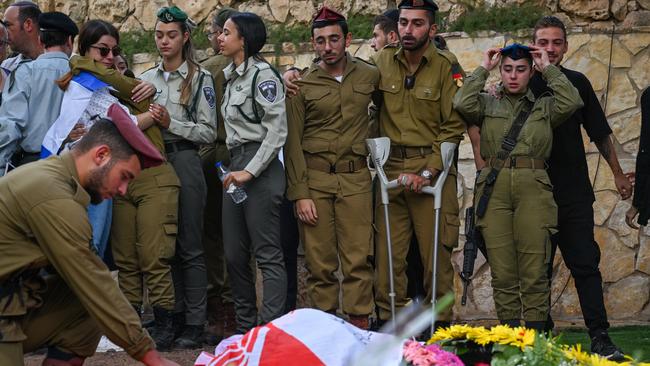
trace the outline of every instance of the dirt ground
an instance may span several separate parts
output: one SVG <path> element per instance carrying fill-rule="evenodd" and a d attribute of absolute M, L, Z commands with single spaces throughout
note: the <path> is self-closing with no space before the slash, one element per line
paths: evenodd
<path fill-rule="evenodd" d="M 91 366 L 130 366 L 143 365 L 143 364 L 132 359 L 124 352 L 106 352 L 104 353 L 97 353 L 92 357 L 86 360 L 84 365 Z M 176 362 L 182 366 L 193 366 L 196 359 L 201 352 L 201 348 L 196 350 L 186 350 L 170 352 L 163 352 L 162 354 L 166 357 Z M 25 366 L 40 366 L 45 354 L 40 355 L 31 355 L 25 357 Z M 205 347 L 204 351 L 212 353 L 214 351 L 214 347 Z"/>

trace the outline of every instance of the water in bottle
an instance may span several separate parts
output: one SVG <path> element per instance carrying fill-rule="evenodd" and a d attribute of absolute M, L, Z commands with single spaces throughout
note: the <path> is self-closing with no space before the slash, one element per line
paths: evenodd
<path fill-rule="evenodd" d="M 243 187 L 239 187 L 232 183 L 231 183 L 226 191 L 230 196 L 234 202 L 234 203 L 238 204 L 242 202 L 247 199 L 247 195 Z M 220 180 L 224 181 L 226 177 L 230 174 L 230 170 L 220 161 L 215 164 L 217 169 Z"/>

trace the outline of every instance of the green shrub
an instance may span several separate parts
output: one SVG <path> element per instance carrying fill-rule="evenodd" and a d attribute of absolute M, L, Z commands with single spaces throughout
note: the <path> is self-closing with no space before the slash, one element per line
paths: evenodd
<path fill-rule="evenodd" d="M 124 53 L 127 55 L 129 63 L 132 63 L 132 58 L 135 53 L 157 53 L 154 37 L 154 31 L 134 31 L 132 32 L 124 32 L 120 33 L 120 46 Z M 209 41 L 202 30 L 202 27 L 197 27 L 192 34 L 192 39 L 195 49 L 205 49 L 210 47 Z"/>
<path fill-rule="evenodd" d="M 529 4 L 520 5 L 512 5 L 504 7 L 490 7 L 488 8 L 480 7 L 470 10 L 456 21 L 448 26 L 447 31 L 463 31 L 471 34 L 483 30 L 492 30 L 498 32 L 508 32 L 523 29 L 532 28 L 537 20 L 544 15 L 544 10 L 537 6 Z"/>
<path fill-rule="evenodd" d="M 273 24 L 268 27 L 268 36 L 267 43 L 276 45 L 276 50 L 282 49 L 278 46 L 285 42 L 290 42 L 297 44 L 304 42 L 309 42 L 311 37 L 311 24 L 298 24 L 287 26 L 284 24 Z M 364 15 L 354 15 L 348 18 L 348 26 L 349 30 L 355 39 L 368 39 L 372 37 L 372 32 L 374 16 Z"/>

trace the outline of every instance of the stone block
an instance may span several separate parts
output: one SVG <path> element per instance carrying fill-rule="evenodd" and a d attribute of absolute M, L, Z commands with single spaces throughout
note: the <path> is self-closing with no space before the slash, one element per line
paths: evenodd
<path fill-rule="evenodd" d="M 156 13 L 158 9 L 162 7 L 169 6 L 170 4 L 168 0 L 158 0 L 146 1 L 136 0 L 133 2 L 133 6 L 135 9 L 133 15 L 142 26 L 143 30 L 153 30 L 156 22 Z"/>
<path fill-rule="evenodd" d="M 650 26 L 650 10 L 640 10 L 638 11 L 630 12 L 626 17 L 622 25 L 622 29 L 633 29 L 641 27 L 646 27 Z"/>
<path fill-rule="evenodd" d="M 591 56 L 604 64 L 608 64 L 610 59 L 610 52 L 611 54 L 612 66 L 618 68 L 623 68 L 630 67 L 632 56 L 621 44 L 618 40 L 615 40 L 613 44 L 609 35 L 593 35 L 588 47 Z"/>
<path fill-rule="evenodd" d="M 630 154 L 634 157 L 636 157 L 638 153 L 639 149 L 639 139 L 637 138 L 623 145 L 622 147 L 625 152 Z"/>
<path fill-rule="evenodd" d="M 647 50 L 637 56 L 634 61 L 631 68 L 629 69 L 628 74 L 636 86 L 638 90 L 643 90 L 650 85 L 650 50 Z M 650 37 L 648 40 L 650 41 Z"/>
<path fill-rule="evenodd" d="M 601 253 L 600 269 L 604 282 L 616 282 L 634 272 L 635 251 L 624 245 L 618 238 L 615 232 L 609 229 L 600 227 L 594 229 L 595 240 L 599 245 Z"/>
<path fill-rule="evenodd" d="M 644 273 L 650 275 L 650 237 L 647 233 L 643 232 L 640 235 L 640 244 L 635 265 L 635 269 Z"/>
<path fill-rule="evenodd" d="M 603 225 L 610 216 L 619 200 L 619 196 L 617 192 L 608 190 L 604 190 L 595 193 L 596 200 L 594 204 L 594 221 L 595 225 L 599 226 Z"/>
<path fill-rule="evenodd" d="M 295 57 L 295 62 L 294 66 L 295 66 L 302 69 L 303 68 L 308 67 L 311 65 L 314 58 L 314 55 L 310 54 L 300 54 Z"/>
<path fill-rule="evenodd" d="M 302 23 L 306 23 L 310 22 L 316 9 L 311 1 L 303 0 L 297 0 L 292 2 L 289 12 L 296 22 Z"/>
<path fill-rule="evenodd" d="M 296 47 L 294 43 L 292 42 L 283 42 L 282 45 L 282 52 L 284 53 L 288 53 L 292 54 L 296 52 Z"/>
<path fill-rule="evenodd" d="M 375 52 L 371 47 L 369 43 L 365 42 L 360 45 L 360 46 L 354 54 L 354 56 L 366 61 L 370 60 L 371 54 L 372 56 Z"/>
<path fill-rule="evenodd" d="M 240 4 L 237 10 L 241 12 L 251 12 L 256 14 L 264 20 L 267 21 L 273 22 L 275 19 L 267 3 L 267 2 L 258 3 L 256 2 L 245 2 Z"/>
<path fill-rule="evenodd" d="M 560 0 L 559 3 L 560 8 L 568 13 L 597 20 L 606 20 L 609 16 L 609 0 Z"/>
<path fill-rule="evenodd" d="M 572 57 L 574 53 L 581 49 L 584 45 L 589 43 L 591 40 L 591 35 L 584 33 L 573 33 L 568 35 L 568 39 L 569 45 L 567 52 L 564 56 L 564 60 L 568 60 Z"/>
<path fill-rule="evenodd" d="M 274 19 L 278 22 L 283 23 L 285 22 L 289 13 L 290 0 L 269 0 L 269 7 Z"/>
<path fill-rule="evenodd" d="M 465 186 L 469 189 L 474 189 L 475 178 L 476 168 L 473 160 L 463 160 L 458 162 L 458 171 L 462 178 Z M 459 175 L 459 179 L 461 178 Z"/>
<path fill-rule="evenodd" d="M 464 133 L 464 137 L 459 146 L 459 159 L 462 160 L 474 160 L 474 157 L 471 142 L 468 137 L 467 133 Z"/>
<path fill-rule="evenodd" d="M 127 17 L 132 8 L 130 8 L 128 0 L 97 0 L 89 2 L 88 15 L 88 19 L 102 19 L 112 23 L 117 22 L 123 22 Z"/>
<path fill-rule="evenodd" d="M 611 6 L 610 8 L 611 12 L 615 19 L 619 21 L 623 21 L 624 20 L 628 10 L 627 4 L 627 0 L 612 0 Z"/>
<path fill-rule="evenodd" d="M 642 8 L 648 10 L 650 10 L 650 0 L 637 0 L 638 5 Z"/>
<path fill-rule="evenodd" d="M 628 11 L 635 11 L 639 9 L 639 4 L 634 0 L 630 0 L 632 1 L 628 1 L 627 7 L 628 5 Z"/>
<path fill-rule="evenodd" d="M 219 0 L 188 0 L 178 4 L 188 15 L 190 18 L 198 24 L 208 20 L 208 24 L 212 21 L 209 18 L 212 12 L 217 8 L 219 4 Z"/>
<path fill-rule="evenodd" d="M 592 84 L 595 91 L 600 91 L 604 90 L 607 84 L 607 66 L 596 59 L 591 58 L 587 47 L 583 47 L 572 55 L 570 58 L 567 58 L 563 65 L 568 68 L 575 70 L 579 70 L 584 74 L 585 74 Z"/>
<path fill-rule="evenodd" d="M 612 70 L 607 103 L 607 113 L 609 115 L 635 107 L 637 102 L 637 93 L 630 80 L 627 74 L 624 70 Z M 606 79 L 608 75 L 605 74 L 602 76 Z"/>
<path fill-rule="evenodd" d="M 641 114 L 639 106 L 609 118 L 609 123 L 617 142 L 623 144 L 639 137 L 640 136 L 641 120 Z"/>
<path fill-rule="evenodd" d="M 559 317 L 580 318 L 582 314 L 575 285 L 573 278 L 569 276 L 568 278 L 559 279 L 553 281 L 555 290 L 551 296 L 552 314 L 555 320 Z"/>
<path fill-rule="evenodd" d="M 635 273 L 616 283 L 609 286 L 605 292 L 605 303 L 608 315 L 610 319 L 629 319 L 635 317 L 638 313 L 642 311 L 650 296 L 650 277 L 644 274 L 639 273 Z"/>
<path fill-rule="evenodd" d="M 632 33 L 630 34 L 623 34 L 619 36 L 619 40 L 634 56 L 644 49 L 648 48 L 648 45 L 650 45 L 650 33 Z"/>

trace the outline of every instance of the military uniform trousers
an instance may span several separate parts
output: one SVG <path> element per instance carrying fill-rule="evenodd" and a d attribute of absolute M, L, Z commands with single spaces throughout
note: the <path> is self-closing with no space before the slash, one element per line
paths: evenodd
<path fill-rule="evenodd" d="M 39 296 L 42 300 L 41 304 L 31 303 L 33 299 L 27 298 L 27 313 L 20 316 L 0 317 L 0 328 L 3 332 L 0 342 L 0 365 L 24 365 L 24 353 L 32 352 L 48 346 L 48 357 L 55 358 L 61 358 L 61 352 L 87 358 L 94 354 L 102 334 L 95 322 L 89 315 L 79 300 L 61 278 L 57 276 L 50 276 L 45 279 L 47 287 Z"/>
<path fill-rule="evenodd" d="M 299 227 L 301 238 L 304 246 L 306 266 L 309 272 L 307 283 L 308 293 L 312 306 L 323 311 L 336 311 L 339 306 L 339 294 L 342 287 L 342 311 L 348 315 L 361 316 L 369 315 L 373 308 L 373 271 L 369 258 L 372 254 L 372 191 L 343 196 L 341 192 L 334 194 L 310 189 L 310 197 L 314 202 L 318 216 L 316 227 L 299 222 Z M 357 172 L 340 174 L 368 175 L 368 186 L 372 183 L 367 168 Z M 341 285 L 335 273 L 339 266 L 339 259 L 342 276 Z"/>
<path fill-rule="evenodd" d="M 207 198 L 204 213 L 203 238 L 208 284 L 207 295 L 208 299 L 216 298 L 225 303 L 232 303 L 232 294 L 227 275 L 226 263 L 224 253 L 222 219 L 221 220 L 222 210 L 223 187 L 215 166 L 216 162 L 220 161 L 227 166 L 229 165 L 230 155 L 224 142 L 202 148 L 199 153 L 201 157 L 204 175 L 207 187 Z"/>
<path fill-rule="evenodd" d="M 206 320 L 207 292 L 207 278 L 203 244 L 202 245 L 203 222 L 203 213 L 206 197 L 206 183 L 203 175 L 201 159 L 196 149 L 183 149 L 174 151 L 174 148 L 167 148 L 170 144 L 166 143 L 167 158 L 174 168 L 181 184 L 179 197 L 178 214 L 178 231 L 175 256 L 172 262 L 172 272 L 175 294 L 175 313 L 185 313 L 185 325 L 199 325 L 203 326 Z M 188 143 L 187 140 L 172 146 L 182 146 Z"/>
<path fill-rule="evenodd" d="M 284 314 L 287 286 L 287 280 L 282 251 L 280 232 L 280 213 L 285 187 L 285 176 L 282 164 L 276 157 L 261 174 L 245 184 L 244 188 L 248 199 L 237 205 L 224 190 L 222 216 L 224 231 L 224 247 L 230 283 L 232 289 L 237 321 L 237 331 L 242 334 L 258 325 L 258 313 L 256 305 L 255 273 L 249 262 L 252 254 L 263 277 L 263 299 L 260 320 L 263 325 Z M 243 170 L 258 150 L 259 143 L 249 143 L 231 149 L 231 171 Z"/>
<path fill-rule="evenodd" d="M 547 270 L 551 257 L 551 234 L 556 231 L 557 217 L 557 207 L 552 196 L 552 186 L 545 169 L 517 169 L 503 168 L 497 178 L 485 215 L 476 221 L 485 240 L 492 277 L 493 294 L 498 318 L 502 321 L 515 320 L 523 319 L 528 322 L 546 321 L 549 310 L 549 281 L 547 275 Z M 476 197 L 481 197 L 490 168 L 485 168 L 477 179 Z"/>
<path fill-rule="evenodd" d="M 389 191 L 389 222 L 391 226 L 392 247 L 396 308 L 398 309 L 408 304 L 407 291 L 406 260 L 412 236 L 416 236 L 424 270 L 424 289 L 427 294 L 424 302 L 431 302 L 434 225 L 435 214 L 433 204 L 433 196 L 408 191 L 401 187 Z M 455 168 L 453 167 L 443 187 L 440 225 L 436 282 L 436 298 L 453 291 L 453 280 L 454 272 L 451 261 L 451 250 L 457 246 L 460 223 L 458 213 L 457 185 Z M 391 315 L 388 259 L 384 211 L 377 193 L 375 224 L 379 233 L 375 236 L 376 258 L 376 302 L 378 309 L 378 315 L 381 320 L 388 320 Z M 384 168 L 389 180 L 395 179 L 403 172 L 418 173 L 425 169 L 430 155 L 402 159 L 390 156 Z M 450 321 L 452 313 L 450 308 L 436 317 L 442 321 Z"/>
<path fill-rule="evenodd" d="M 118 277 L 120 288 L 129 302 L 134 305 L 141 305 L 143 301 L 143 282 L 148 292 L 149 303 L 171 311 L 175 304 L 170 262 L 175 252 L 175 241 L 177 236 L 179 180 L 173 168 L 168 162 L 159 166 L 146 169 L 134 180 L 130 184 L 124 197 L 115 197 L 113 207 L 113 224 L 111 228 L 111 236 L 114 261 L 118 269 Z"/>

